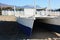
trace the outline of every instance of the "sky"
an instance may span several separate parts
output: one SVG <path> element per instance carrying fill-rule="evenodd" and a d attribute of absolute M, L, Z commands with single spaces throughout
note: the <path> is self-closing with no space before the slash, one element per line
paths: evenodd
<path fill-rule="evenodd" d="M 29 5 L 34 6 L 34 2 L 33 4 L 34 0 L 0 0 L 0 3 L 11 5 L 22 6 Z M 52 9 L 56 9 L 60 8 L 60 0 L 50 0 L 50 8 Z M 48 0 L 36 0 L 36 5 L 38 5 L 43 8 L 46 7 L 48 7 Z"/>

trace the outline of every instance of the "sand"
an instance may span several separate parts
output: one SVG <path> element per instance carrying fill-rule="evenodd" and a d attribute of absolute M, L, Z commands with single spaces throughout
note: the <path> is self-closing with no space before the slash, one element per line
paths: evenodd
<path fill-rule="evenodd" d="M 16 21 L 16 17 L 14 16 L 0 16 L 0 21 Z"/>

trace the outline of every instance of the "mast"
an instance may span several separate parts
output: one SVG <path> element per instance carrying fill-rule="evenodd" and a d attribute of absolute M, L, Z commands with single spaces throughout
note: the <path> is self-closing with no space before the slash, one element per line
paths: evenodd
<path fill-rule="evenodd" d="M 16 12 L 15 6 L 14 4 L 14 16 Z"/>
<path fill-rule="evenodd" d="M 51 7 L 50 3 L 50 0 L 48 0 L 48 4 L 47 11 L 50 10 L 50 5 Z"/>
<path fill-rule="evenodd" d="M 16 8 L 14 4 L 14 16 L 16 12 Z M 15 4 L 15 0 L 13 3 Z"/>
<path fill-rule="evenodd" d="M 47 6 L 46 10 L 47 12 L 50 8 L 50 0 L 47 1 Z"/>
<path fill-rule="evenodd" d="M 35 11 L 34 14 L 36 14 L 36 0 L 34 0 L 34 7 Z"/>
<path fill-rule="evenodd" d="M 46 13 L 49 15 L 51 11 L 50 12 L 50 8 L 51 4 L 50 6 L 50 0 L 48 0 L 48 5 L 46 9 Z"/>
<path fill-rule="evenodd" d="M 36 0 L 34 0 L 34 7 L 36 10 Z"/>

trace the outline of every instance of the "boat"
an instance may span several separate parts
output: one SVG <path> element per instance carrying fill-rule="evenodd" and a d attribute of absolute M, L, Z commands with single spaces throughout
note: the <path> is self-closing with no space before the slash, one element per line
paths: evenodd
<path fill-rule="evenodd" d="M 48 7 L 46 11 L 47 11 L 49 17 L 50 15 L 51 17 L 54 16 L 54 18 L 45 18 L 40 20 L 39 22 L 42 22 L 43 24 L 47 24 L 45 25 L 48 30 L 55 32 L 60 33 L 60 24 L 59 19 L 60 21 L 60 11 L 54 11 L 56 10 L 53 11 L 51 10 L 50 5 L 50 0 L 49 0 Z M 41 13 L 42 13 L 42 12 L 41 11 Z"/>
<path fill-rule="evenodd" d="M 38 19 L 40 18 L 36 19 L 40 21 L 39 22 L 43 24 L 44 26 L 44 28 L 46 28 L 50 31 L 60 33 L 60 21 L 59 23 L 60 17 L 60 12 L 48 12 L 50 13 L 49 17 L 51 14 L 51 18 L 47 17 L 48 18 L 44 18 Z M 54 17 L 52 19 L 52 16 L 56 16 Z M 46 25 L 44 25 L 44 24 L 45 24 Z"/>
<path fill-rule="evenodd" d="M 33 8 L 34 9 L 30 8 L 26 8 L 26 10 L 24 7 L 24 13 L 21 13 L 17 15 L 15 13 L 16 18 L 17 16 L 17 22 L 21 25 L 19 25 L 24 31 L 27 35 L 31 35 L 32 33 L 33 25 L 35 20 L 40 19 L 38 20 L 44 19 L 42 20 L 49 19 L 50 20 L 58 17 L 59 15 L 54 16 L 56 15 L 53 16 L 49 16 L 49 14 L 44 12 L 47 12 L 45 11 L 40 11 L 43 13 L 38 13 L 38 12 L 34 10 L 37 10 Z M 46 22 L 47 21 L 43 22 L 46 23 Z M 54 14 L 55 14 L 55 13 L 54 12 Z M 19 16 L 18 17 L 18 15 L 19 15 Z M 42 22 L 42 21 L 41 20 L 41 22 Z M 36 13 L 36 12 L 37 12 L 37 13 Z"/>
<path fill-rule="evenodd" d="M 34 4 L 35 7 L 31 8 L 20 8 L 20 11 L 16 11 L 16 9 L 14 5 L 14 10 L 10 11 L 12 10 L 2 10 L 2 15 L 9 15 L 16 16 L 17 20 L 15 21 L 18 22 L 20 27 L 19 28 L 23 30 L 26 35 L 30 36 L 32 33 L 33 26 L 34 22 L 36 19 L 41 19 L 39 20 L 43 19 L 43 20 L 47 19 L 45 22 L 43 21 L 40 22 L 48 23 L 51 24 L 49 23 L 56 24 L 60 25 L 59 23 L 55 23 L 59 21 L 59 18 L 58 21 L 56 21 L 58 20 L 53 18 L 57 18 L 59 16 L 59 12 L 57 16 L 56 14 L 58 13 L 52 12 L 50 14 L 50 11 L 42 10 L 44 9 L 41 10 L 41 8 L 36 8 L 36 6 L 35 1 Z M 37 9 L 40 10 L 40 11 L 37 11 Z M 47 22 L 47 20 L 48 20 L 48 21 Z M 55 20 L 55 21 L 54 22 L 54 20 Z M 53 22 L 52 23 L 52 21 L 53 21 Z"/>

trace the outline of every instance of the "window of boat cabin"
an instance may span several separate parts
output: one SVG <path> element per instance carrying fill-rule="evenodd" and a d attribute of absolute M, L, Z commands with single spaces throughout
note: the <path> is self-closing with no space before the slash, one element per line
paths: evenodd
<path fill-rule="evenodd" d="M 24 9 L 22 8 L 18 8 L 20 9 L 16 9 L 16 11 L 24 11 Z"/>
<path fill-rule="evenodd" d="M 24 8 L 17 8 L 16 11 L 17 12 L 21 13 L 19 14 L 24 14 Z"/>
<path fill-rule="evenodd" d="M 43 12 L 41 11 L 46 11 L 46 9 L 36 9 L 36 14 Z"/>
<path fill-rule="evenodd" d="M 45 9 L 36 9 L 36 11 L 45 11 Z"/>

